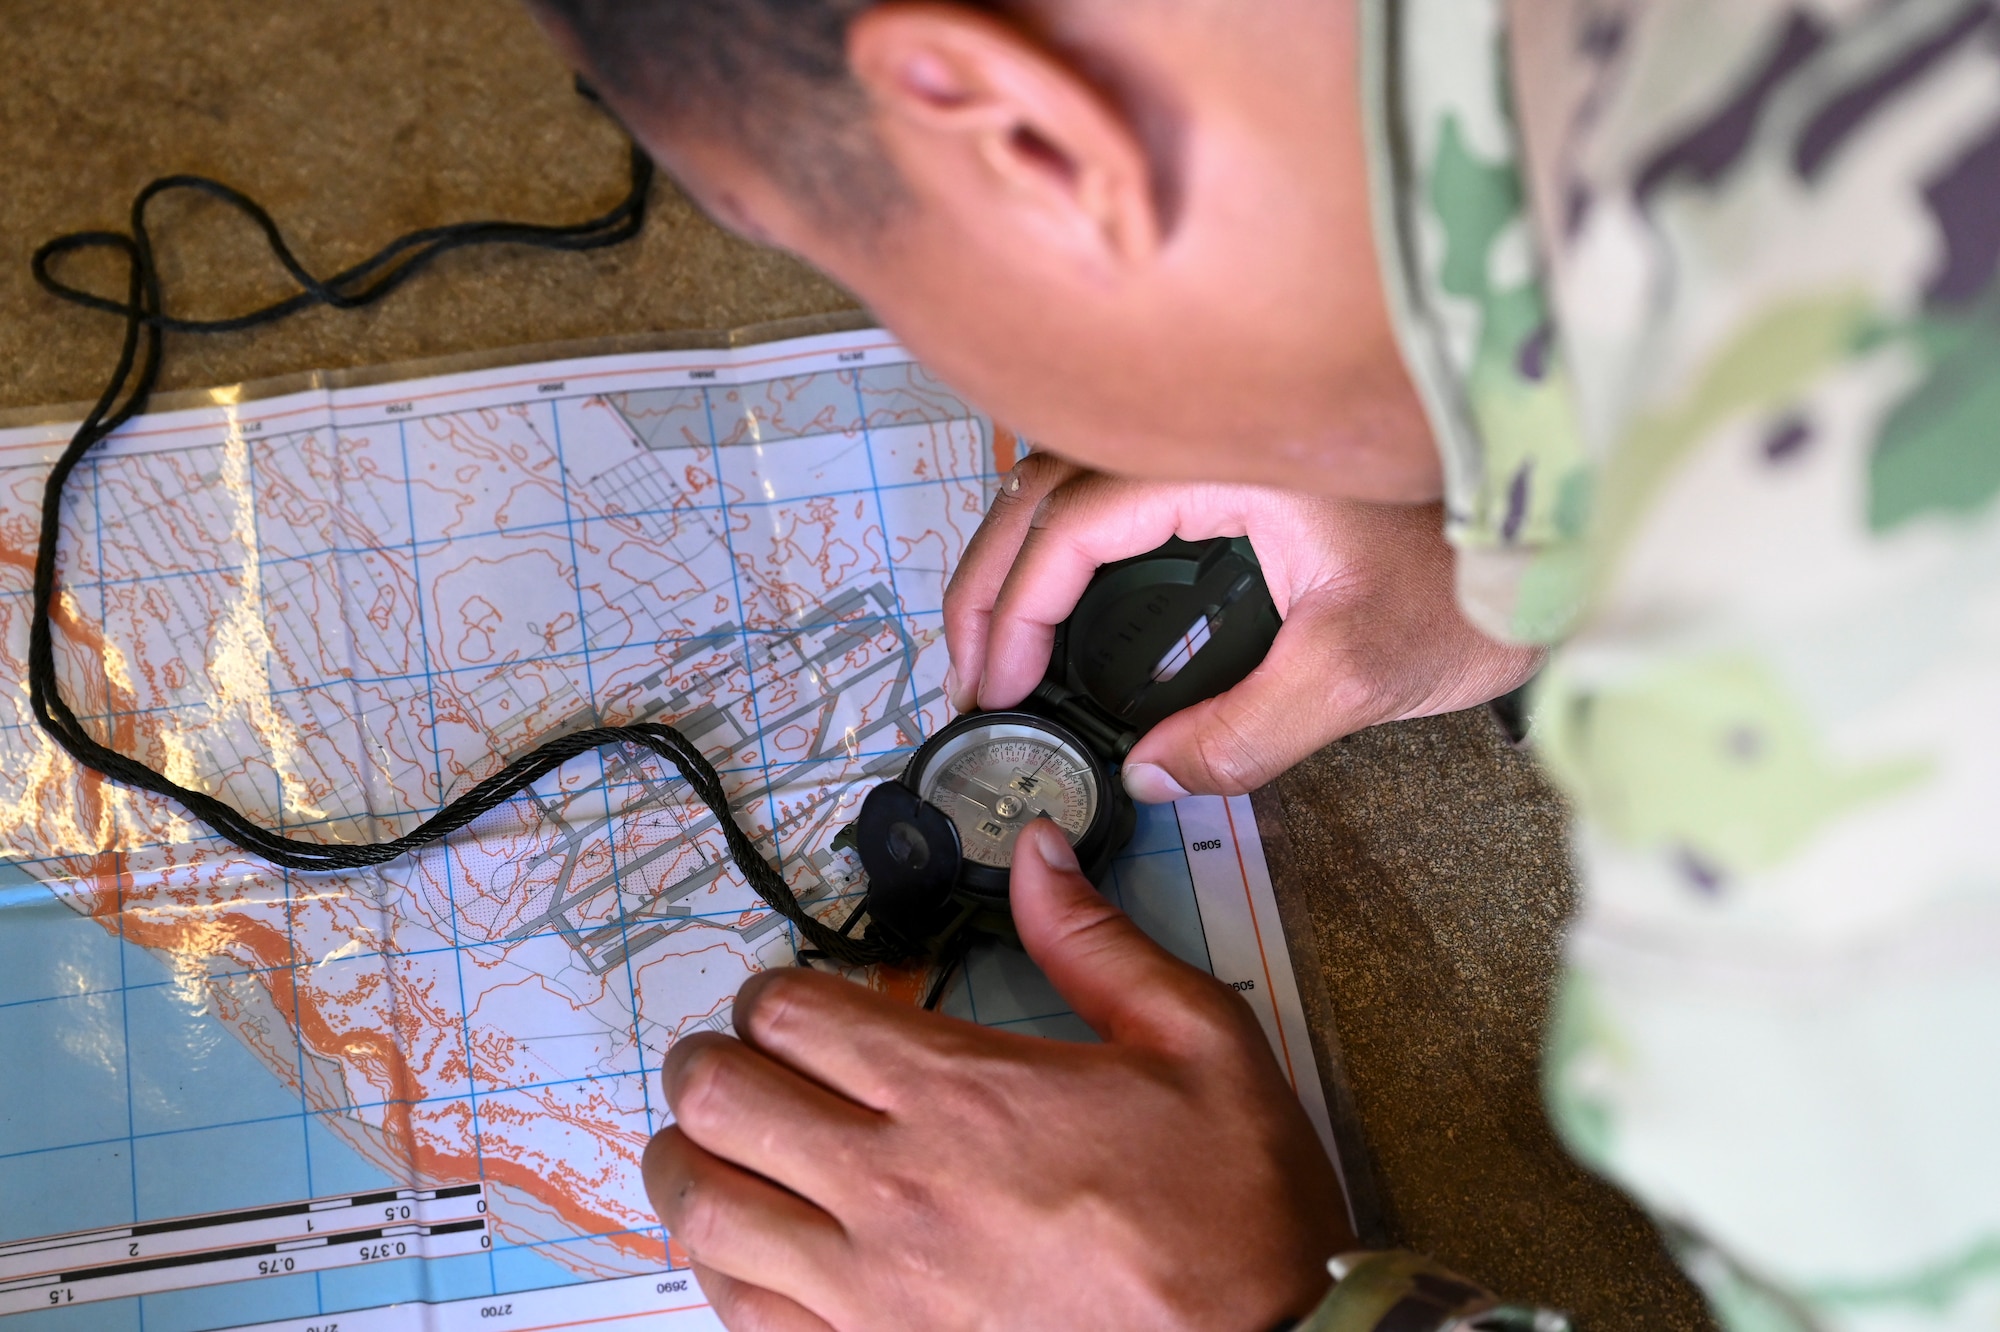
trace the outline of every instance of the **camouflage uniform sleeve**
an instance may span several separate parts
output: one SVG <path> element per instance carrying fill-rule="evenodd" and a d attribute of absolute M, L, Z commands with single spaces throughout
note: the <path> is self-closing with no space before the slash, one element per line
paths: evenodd
<path fill-rule="evenodd" d="M 1488 633 L 1505 641 L 1544 644 L 1558 641 L 1576 617 L 1578 569 L 1591 480 L 1574 418 L 1570 374 L 1555 328 L 1529 214 L 1505 80 L 1502 6 L 1498 0 L 1374 0 L 1363 6 L 1365 115 L 1374 179 L 1372 190 L 1385 284 L 1406 361 L 1432 421 L 1446 477 L 1447 534 L 1457 551 L 1460 599 L 1471 619 Z"/>
<path fill-rule="evenodd" d="M 1403 339 L 1445 454 L 1463 600 L 1482 625 L 1518 638 L 1560 641 L 1535 703 L 1539 751 L 1574 799 L 1583 894 L 1546 1067 L 1552 1113 L 1574 1151 L 1646 1204 L 1727 1327 L 1742 1332 L 2000 1328 L 2000 838 L 1990 834 L 2000 785 L 2000 12 L 1995 0 L 1514 0 L 1512 18 L 1548 39 L 1511 47 L 1504 0 L 1376 0 L 1366 8 L 1379 232 Z M 1525 147 L 1516 110 L 1551 88 L 1561 93 L 1531 121 Z"/>

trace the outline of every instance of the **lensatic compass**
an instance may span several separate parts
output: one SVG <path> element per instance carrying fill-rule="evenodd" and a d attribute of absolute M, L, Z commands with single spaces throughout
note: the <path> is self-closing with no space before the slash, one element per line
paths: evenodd
<path fill-rule="evenodd" d="M 1166 717 L 1235 686 L 1264 659 L 1281 623 L 1247 538 L 1222 538 L 1195 544 L 1174 540 L 1146 555 L 1102 567 L 1055 636 L 1049 669 L 1031 696 L 1014 709 L 965 714 L 921 746 L 899 778 L 874 788 L 840 839 L 855 849 L 869 878 L 863 908 L 871 938 L 894 938 L 912 955 L 950 958 L 976 937 L 1014 938 L 1007 891 L 1016 841 L 1028 822 L 1047 817 L 1067 835 L 1086 873 L 1097 882 L 1133 834 L 1137 813 L 1119 778 L 1119 768 L 1141 736 Z"/>

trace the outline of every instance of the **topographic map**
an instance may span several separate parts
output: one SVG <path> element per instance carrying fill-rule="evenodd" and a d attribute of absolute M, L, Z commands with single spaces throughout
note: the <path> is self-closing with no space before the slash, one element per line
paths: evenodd
<path fill-rule="evenodd" d="M 326 1332 L 423 1327 L 714 1326 L 696 1284 L 644 1200 L 638 1160 L 665 1117 L 654 1075 L 680 1035 L 730 1026 L 732 995 L 753 971 L 792 962 L 794 939 L 730 865 L 714 819 L 669 770 L 615 750 L 575 761 L 443 846 L 366 873 L 288 874 L 247 858 L 169 805 L 82 774 L 31 723 L 25 692 L 28 593 L 42 483 L 66 428 L 0 431 L 0 438 L 0 876 L 0 1318 L 21 1331 L 194 1332 L 249 1324 Z M 818 914 L 840 920 L 858 892 L 855 864 L 829 844 L 867 791 L 948 718 L 940 605 L 947 576 L 1019 447 L 876 332 L 736 348 L 598 357 L 262 398 L 235 391 L 134 422 L 75 475 L 66 507 L 57 642 L 66 695 L 108 743 L 300 837 L 371 841 L 403 830 L 540 738 L 602 724 L 661 718 L 684 730 L 722 770 L 737 818 Z M 1323 1134 L 1325 1109 L 1248 802 L 1206 799 L 1148 812 L 1106 889 L 1156 937 L 1249 996 Z M 1018 952 L 976 953 L 945 1011 L 1061 1038 L 1087 1035 Z M 866 982 L 914 999 L 926 977 L 884 972 Z"/>

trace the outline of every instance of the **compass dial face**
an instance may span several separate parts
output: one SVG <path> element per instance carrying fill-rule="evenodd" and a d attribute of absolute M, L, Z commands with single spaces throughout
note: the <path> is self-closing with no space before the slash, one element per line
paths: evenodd
<path fill-rule="evenodd" d="M 973 725 L 943 744 L 918 778 L 918 794 L 952 819 L 960 835 L 962 853 L 969 862 L 1008 869 L 1020 830 L 1037 817 L 1049 817 L 1075 845 L 1090 829 L 1102 797 L 1098 767 L 1081 749 L 1055 732 L 1031 724 L 997 721 Z"/>

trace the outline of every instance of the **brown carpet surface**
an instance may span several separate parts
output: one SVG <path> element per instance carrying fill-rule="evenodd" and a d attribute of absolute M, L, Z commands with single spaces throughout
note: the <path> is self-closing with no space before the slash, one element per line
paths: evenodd
<path fill-rule="evenodd" d="M 1707 1327 L 1697 1301 L 1628 1203 L 1569 1163 L 1547 1129 L 1538 1098 L 1538 1045 L 1571 892 L 1560 805 L 1524 757 L 1507 748 L 1481 713 L 1379 729 L 1330 748 L 1260 796 L 1272 858 L 1324 1056 L 1337 1056 L 1389 1237 L 1435 1253 L 1495 1287 L 1576 1310 L 1590 1329 Z M 309 264 L 327 271 L 414 227 L 481 215 L 567 222 L 603 210 L 623 193 L 621 137 L 581 98 L 523 14 L 506 0 L 329 0 L 311 5 L 189 0 L 173 5 L 5 0 L 9 78 L 0 84 L 0 366 L 0 410 L 92 398 L 116 350 L 115 321 L 57 304 L 32 285 L 27 256 L 58 231 L 122 225 L 130 198 L 152 176 L 181 170 L 214 174 L 247 191 L 274 211 Z M 355 314 L 316 312 L 275 330 L 170 343 L 165 388 L 183 388 L 611 335 L 726 328 L 853 308 L 849 296 L 793 262 L 726 237 L 664 187 L 642 240 L 614 252 L 569 257 L 505 252 L 455 259 L 386 305 Z M 175 203 L 158 214 L 173 313 L 208 316 L 248 308 L 283 289 L 248 227 L 204 203 Z M 93 270 L 106 291 L 119 289 L 110 266 Z"/>
<path fill-rule="evenodd" d="M 1257 795 L 1260 823 L 1323 1066 L 1339 1068 L 1335 1118 L 1374 1173 L 1358 1190 L 1393 1242 L 1430 1253 L 1495 1289 L 1572 1311 L 1583 1329 L 1703 1329 L 1712 1323 L 1639 1210 L 1567 1157 L 1542 1111 L 1539 1051 L 1558 970 L 1561 935 L 1576 893 L 1566 845 L 1566 810 L 1529 755 L 1510 746 L 1489 713 L 1482 710 L 1379 727 L 1332 745 Z"/>

